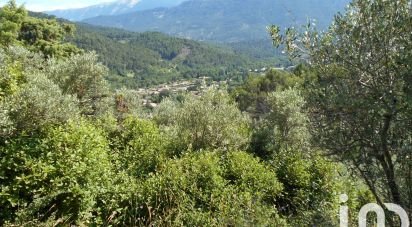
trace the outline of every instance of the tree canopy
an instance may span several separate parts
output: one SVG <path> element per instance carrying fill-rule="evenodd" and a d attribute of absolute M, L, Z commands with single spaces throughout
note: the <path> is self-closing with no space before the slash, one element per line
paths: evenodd
<path fill-rule="evenodd" d="M 386 201 L 391 201 L 402 206 L 410 211 L 412 207 L 410 166 L 411 110 L 410 56 L 411 50 L 411 10 L 409 1 L 405 0 L 386 1 L 382 0 L 358 0 L 351 3 L 346 13 L 337 15 L 329 31 L 321 34 L 309 25 L 302 35 L 294 29 L 287 30 L 285 35 L 281 35 L 276 25 L 271 28 L 272 37 L 276 43 L 284 43 L 293 57 L 300 57 L 311 65 L 318 77 L 311 89 L 309 99 L 313 127 L 317 144 L 339 159 L 345 162 L 354 171 L 361 176 L 380 204 Z"/>
<path fill-rule="evenodd" d="M 14 0 L 7 3 L 0 11 L 0 42 L 3 47 L 8 47 L 14 45 L 23 45 L 25 48 L 34 52 L 40 52 L 47 57 L 67 57 L 74 53 L 78 53 L 80 50 L 73 45 L 63 41 L 68 37 L 73 34 L 74 26 L 67 24 L 63 24 L 54 19 L 46 19 L 44 18 L 40 19 L 29 16 L 27 12 L 23 6 L 18 6 Z"/>

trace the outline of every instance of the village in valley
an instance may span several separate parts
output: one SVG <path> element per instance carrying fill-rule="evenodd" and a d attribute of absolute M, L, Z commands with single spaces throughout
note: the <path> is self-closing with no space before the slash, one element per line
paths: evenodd
<path fill-rule="evenodd" d="M 141 88 L 137 90 L 137 94 L 141 97 L 143 101 L 143 105 L 147 107 L 152 108 L 156 107 L 160 101 L 164 98 L 169 96 L 173 94 L 174 95 L 184 93 L 190 93 L 196 96 L 200 95 L 202 91 L 210 87 L 222 87 L 227 86 L 228 81 L 222 81 L 218 82 L 216 81 L 212 81 L 210 77 L 202 77 L 196 79 L 180 81 L 157 85 L 157 86 L 146 88 Z"/>
<path fill-rule="evenodd" d="M 216 81 L 209 77 L 204 76 L 204 77 L 197 78 L 189 80 L 185 80 L 165 83 L 150 87 L 137 89 L 137 93 L 142 99 L 143 105 L 149 108 L 155 108 L 160 103 L 163 98 L 184 93 L 189 93 L 193 95 L 198 96 L 206 89 L 211 87 L 224 88 L 229 86 L 233 81 L 232 79 L 229 79 L 221 81 Z M 249 75 L 260 76 L 264 76 L 268 71 L 273 70 L 278 70 L 285 71 L 292 70 L 293 66 L 287 68 L 281 67 L 265 67 L 258 69 L 249 69 Z"/>

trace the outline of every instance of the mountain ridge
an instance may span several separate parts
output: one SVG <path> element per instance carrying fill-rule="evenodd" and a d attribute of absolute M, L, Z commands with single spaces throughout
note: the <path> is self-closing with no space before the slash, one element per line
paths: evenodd
<path fill-rule="evenodd" d="M 89 18 L 105 15 L 118 15 L 128 13 L 135 12 L 157 8 L 166 8 L 175 6 L 187 0 L 158 0 L 154 1 L 150 0 L 117 0 L 119 1 L 108 2 L 81 8 L 77 8 L 60 10 L 56 10 L 48 11 L 44 12 L 44 13 L 69 20 L 74 21 L 80 21 Z"/>
<path fill-rule="evenodd" d="M 120 28 L 132 31 L 142 32 L 147 31 L 157 31 L 176 36 L 190 39 L 223 42 L 236 42 L 252 40 L 257 40 L 267 38 L 266 27 L 271 24 L 277 24 L 283 27 L 302 25 L 307 23 L 308 18 L 316 19 L 319 28 L 323 29 L 327 28 L 335 14 L 339 11 L 343 10 L 349 0 L 190 0 L 180 4 L 180 5 L 168 8 L 159 8 L 124 14 L 113 16 L 101 16 L 84 20 L 83 22 L 95 25 Z"/>

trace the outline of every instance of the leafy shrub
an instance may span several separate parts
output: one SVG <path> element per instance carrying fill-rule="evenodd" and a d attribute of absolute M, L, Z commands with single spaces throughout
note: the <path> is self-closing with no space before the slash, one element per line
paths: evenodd
<path fill-rule="evenodd" d="M 253 196 L 258 197 L 263 196 L 269 204 L 274 204 L 276 198 L 283 189 L 282 184 L 278 182 L 276 174 L 270 166 L 266 166 L 265 164 L 260 162 L 257 158 L 254 158 L 249 154 L 242 152 L 235 152 L 228 154 L 226 170 L 227 178 L 236 184 L 236 186 L 245 191 L 249 191 Z"/>
<path fill-rule="evenodd" d="M 140 192 L 136 193 L 134 197 L 129 199 L 129 207 L 139 207 L 130 212 L 133 216 L 126 215 L 121 217 L 126 225 L 207 225 L 214 226 L 227 225 L 266 224 L 283 223 L 282 219 L 277 215 L 277 211 L 274 207 L 274 201 L 269 202 L 268 198 L 274 198 L 278 196 L 282 187 L 278 182 L 274 173 L 266 166 L 251 156 L 243 152 L 231 153 L 226 156 L 219 152 L 200 152 L 184 155 L 180 159 L 170 160 L 163 164 L 155 174 L 144 182 Z M 238 161 L 247 167 L 237 173 L 240 168 Z M 256 194 L 255 190 L 262 190 Z"/>
<path fill-rule="evenodd" d="M 166 134 L 170 137 L 174 151 L 178 154 L 188 150 L 196 151 L 209 149 L 234 150 L 245 148 L 249 140 L 249 121 L 248 117 L 239 111 L 236 105 L 231 101 L 229 96 L 226 92 L 213 89 L 207 91 L 200 97 L 186 95 L 182 103 L 176 102 L 172 102 L 166 99 L 155 112 L 154 118 L 159 124 L 163 124 Z"/>
<path fill-rule="evenodd" d="M 152 122 L 148 120 L 145 120 L 130 116 L 121 123 L 121 129 L 112 140 L 113 150 L 118 167 L 135 177 L 143 177 L 155 172 L 156 168 L 165 157 L 161 136 L 158 127 Z"/>
<path fill-rule="evenodd" d="M 70 122 L 66 125 L 51 128 L 42 139 L 21 138 L 14 140 L 6 146 L 0 148 L 1 172 L 2 172 L 0 201 L 5 209 L 1 213 L 11 220 L 16 216 L 19 223 L 34 220 L 47 221 L 50 217 L 67 224 L 81 220 L 87 221 L 93 214 L 96 202 L 99 195 L 104 193 L 109 184 L 113 174 L 111 168 L 108 152 L 109 152 L 108 141 L 102 136 L 100 131 L 85 121 Z"/>
<path fill-rule="evenodd" d="M 302 152 L 290 150 L 285 150 L 280 152 L 274 157 L 273 164 L 279 180 L 284 186 L 284 190 L 277 203 L 280 213 L 290 217 L 290 223 L 295 223 L 295 225 L 316 225 L 320 224 L 325 225 L 336 225 L 337 218 L 335 212 L 338 208 L 339 204 L 338 197 L 342 190 L 341 184 L 345 184 L 346 179 L 338 177 L 336 165 L 324 158 L 314 152 L 313 154 L 306 154 Z"/>
<path fill-rule="evenodd" d="M 304 109 L 305 101 L 298 90 L 294 89 L 287 89 L 287 90 L 270 93 L 267 98 L 270 109 L 266 119 L 271 127 L 273 127 L 274 132 L 273 136 L 275 141 L 277 141 L 278 149 L 283 147 L 285 148 L 289 147 L 306 148 L 309 146 L 310 138 L 308 127 L 309 119 Z"/>
<path fill-rule="evenodd" d="M 34 74 L 40 70 L 44 64 L 44 60 L 40 54 L 32 53 L 21 47 L 15 46 L 11 46 L 6 50 L 0 49 L 0 74 L 2 75 L 0 78 L 0 99 L 1 101 L 4 97 L 12 95 L 18 91 L 20 87 L 26 83 L 26 78 L 27 74 Z"/>
<path fill-rule="evenodd" d="M 78 104 L 77 100 L 73 97 L 69 95 L 63 95 L 60 88 L 42 74 L 36 74 L 34 75 L 28 75 L 26 79 L 27 83 L 23 85 L 20 90 L 10 97 L 6 97 L 4 101 L 0 106 L 3 110 L 2 112 L 7 114 L 16 132 L 31 134 L 36 131 L 49 126 L 54 125 L 68 121 L 70 118 L 74 118 L 79 115 Z"/>
<path fill-rule="evenodd" d="M 46 70 L 48 77 L 60 87 L 64 94 L 73 95 L 79 100 L 80 107 L 82 114 L 95 116 L 104 113 L 109 107 L 109 92 L 107 84 L 104 78 L 108 71 L 105 66 L 98 62 L 98 56 L 94 53 L 82 54 L 74 55 L 67 59 L 62 60 L 60 59 L 51 59 Z"/>

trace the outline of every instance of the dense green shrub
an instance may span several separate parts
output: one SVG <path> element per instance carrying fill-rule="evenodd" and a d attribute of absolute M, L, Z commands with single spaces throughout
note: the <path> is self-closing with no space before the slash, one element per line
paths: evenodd
<path fill-rule="evenodd" d="M 161 136 L 158 128 L 152 121 L 140 119 L 130 116 L 124 120 L 121 124 L 119 131 L 112 140 L 112 150 L 116 160 L 116 163 L 120 169 L 126 171 L 130 175 L 136 177 L 147 177 L 149 173 L 154 173 L 157 167 L 165 157 Z"/>
<path fill-rule="evenodd" d="M 336 165 L 324 158 L 314 153 L 310 154 L 306 154 L 291 150 L 285 150 L 276 154 L 273 161 L 273 165 L 280 182 L 284 184 L 284 190 L 277 204 L 280 213 L 286 216 L 290 217 L 290 222 L 300 226 L 319 225 L 337 225 L 338 218 L 336 216 L 339 204 L 337 199 L 339 194 L 344 190 L 340 187 L 348 181 L 338 175 Z"/>
<path fill-rule="evenodd" d="M 51 125 L 67 122 L 71 118 L 76 118 L 79 114 L 78 103 L 76 99 L 69 95 L 63 95 L 60 88 L 42 74 L 26 75 L 26 84 L 22 85 L 16 93 L 10 96 L 6 97 L 0 105 L 0 109 L 3 109 L 3 113 L 7 112 L 8 119 L 12 122 L 11 125 L 7 126 L 0 125 L 3 130 L 16 133 L 31 135 L 35 132 Z M 4 127 L 13 127 L 8 129 Z"/>
<path fill-rule="evenodd" d="M 168 161 L 159 167 L 159 171 L 143 183 L 143 188 L 135 195 L 134 199 L 129 199 L 130 203 L 138 203 L 130 206 L 136 208 L 132 217 L 123 216 L 124 224 L 131 225 L 203 225 L 217 226 L 226 225 L 255 225 L 285 223 L 277 214 L 277 210 L 274 206 L 274 199 L 281 193 L 282 185 L 277 181 L 275 173 L 267 166 L 248 154 L 241 152 L 231 153 L 226 156 L 219 152 L 200 152 L 185 155 L 179 159 Z M 239 163 L 245 165 L 245 169 L 240 170 Z"/>
<path fill-rule="evenodd" d="M 33 53 L 28 51 L 24 48 L 16 46 L 10 46 L 8 49 L 4 50 L 0 48 L 0 72 L 2 76 L 0 78 L 0 101 L 6 96 L 13 95 L 20 87 L 26 83 L 26 77 L 28 73 L 33 74 L 39 71 L 44 65 L 44 60 L 40 54 Z"/>
<path fill-rule="evenodd" d="M 110 104 L 109 91 L 106 80 L 104 78 L 107 73 L 107 68 L 97 61 L 97 55 L 94 53 L 88 53 L 84 54 L 74 55 L 64 60 L 58 59 L 53 59 L 49 61 L 46 71 L 49 78 L 60 87 L 64 94 L 73 95 L 79 100 L 79 106 L 83 115 L 94 116 L 103 114 L 108 109 Z"/>
<path fill-rule="evenodd" d="M 283 189 L 282 184 L 278 182 L 276 174 L 271 167 L 264 164 L 260 162 L 258 158 L 253 158 L 251 155 L 243 152 L 234 152 L 228 154 L 225 173 L 227 178 L 238 187 L 242 190 L 250 192 L 254 197 L 263 197 L 268 204 L 274 204 L 279 193 Z"/>
<path fill-rule="evenodd" d="M 245 148 L 249 142 L 250 132 L 250 125 L 248 117 L 238 110 L 236 104 L 232 102 L 228 94 L 224 91 L 220 91 L 216 89 L 212 89 L 207 91 L 199 97 L 190 95 L 186 95 L 181 103 L 176 101 L 174 102 L 167 99 L 155 110 L 154 118 L 163 128 L 166 133 L 170 138 L 172 148 L 177 154 L 188 150 L 194 150 L 194 151 L 210 149 L 235 150 Z"/>
<path fill-rule="evenodd" d="M 50 218 L 54 218 L 56 222 L 72 223 L 82 220 L 87 221 L 93 214 L 96 202 L 99 195 L 104 193 L 111 181 L 113 175 L 110 162 L 108 141 L 104 138 L 99 130 L 85 121 L 70 122 L 66 125 L 50 128 L 42 138 L 37 139 L 21 137 L 12 141 L 7 145 L 0 148 L 1 172 L 1 191 L 2 217 L 12 221 L 15 217 L 17 222 L 22 224 L 34 220 L 46 221 Z"/>

